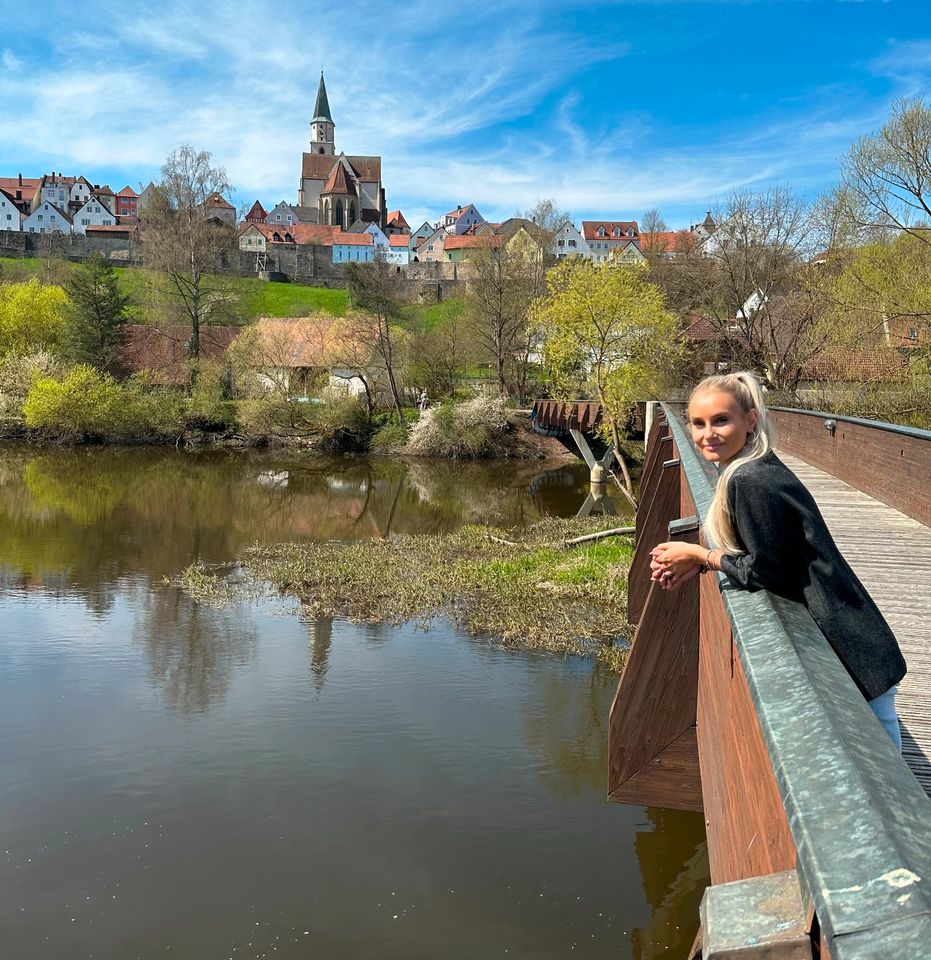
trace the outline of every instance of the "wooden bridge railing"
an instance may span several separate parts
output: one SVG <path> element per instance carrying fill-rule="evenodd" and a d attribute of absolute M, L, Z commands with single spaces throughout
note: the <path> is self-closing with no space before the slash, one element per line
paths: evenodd
<path fill-rule="evenodd" d="M 770 882 L 781 877 L 799 890 L 798 903 L 811 903 L 819 928 L 803 922 L 799 935 L 810 952 L 809 934 L 833 960 L 931 958 L 931 804 L 803 606 L 770 595 L 730 589 L 723 575 L 691 578 L 676 592 L 663 591 L 649 581 L 649 549 L 663 538 L 696 540 L 713 495 L 715 473 L 698 455 L 672 409 L 664 404 L 648 439 L 637 524 L 637 547 L 629 580 L 630 618 L 638 627 L 611 711 L 609 742 L 609 800 L 704 811 L 712 882 L 705 900 L 723 884 L 746 881 L 746 903 L 753 902 L 753 888 L 770 904 Z M 750 919 L 729 918 L 735 925 L 765 923 L 766 909 L 752 908 Z M 791 411 L 779 411 L 780 425 L 807 423 Z M 796 452 L 816 444 L 799 425 Z M 835 430 L 834 466 L 849 456 L 840 453 Z M 760 953 L 760 956 L 807 956 L 811 953 Z M 812 427 L 830 438 L 821 423 L 811 420 Z M 927 472 L 916 487 L 927 489 Z M 779 936 L 790 936 L 782 921 Z"/>

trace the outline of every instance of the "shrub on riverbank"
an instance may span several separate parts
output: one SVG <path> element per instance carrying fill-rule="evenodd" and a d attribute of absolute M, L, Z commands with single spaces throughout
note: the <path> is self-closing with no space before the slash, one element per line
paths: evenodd
<path fill-rule="evenodd" d="M 161 438 L 173 430 L 177 433 L 177 424 L 184 419 L 183 397 L 172 391 L 155 392 L 145 379 L 137 378 L 121 383 L 89 366 L 80 364 L 71 369 L 63 378 L 39 377 L 33 382 L 22 408 L 25 425 L 49 438 L 71 442 L 89 439 L 122 442 Z"/>
<path fill-rule="evenodd" d="M 508 455 L 508 447 L 504 438 L 509 429 L 509 422 L 503 399 L 499 397 L 477 397 L 462 403 L 442 403 L 424 413 L 413 426 L 404 452 L 411 455 L 453 459 L 481 459 Z"/>

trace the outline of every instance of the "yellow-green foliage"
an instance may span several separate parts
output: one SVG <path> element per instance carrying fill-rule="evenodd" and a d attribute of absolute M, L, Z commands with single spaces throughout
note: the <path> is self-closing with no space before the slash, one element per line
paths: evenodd
<path fill-rule="evenodd" d="M 35 277 L 27 282 L 21 283 L 0 284 L 0 356 L 22 354 L 45 349 L 57 350 L 65 327 L 64 309 L 68 298 L 60 287 L 41 284 Z"/>
<path fill-rule="evenodd" d="M 585 393 L 603 402 L 612 420 L 622 423 L 634 401 L 661 396 L 676 382 L 682 355 L 674 316 L 666 310 L 661 289 L 648 281 L 645 268 L 611 261 L 600 263 L 572 256 L 551 269 L 546 277 L 547 295 L 534 303 L 530 313 L 544 333 L 544 357 L 556 393 L 568 397 Z"/>
<path fill-rule="evenodd" d="M 23 425 L 22 406 L 35 380 L 41 377 L 54 378 L 60 375 L 64 365 L 58 357 L 48 351 L 40 350 L 21 355 L 9 354 L 0 357 L 0 427 L 19 427 Z"/>
<path fill-rule="evenodd" d="M 183 401 L 176 392 L 153 389 L 145 379 L 135 378 L 123 384 L 87 365 L 77 365 L 62 379 L 41 376 L 33 384 L 23 406 L 24 419 L 27 426 L 53 438 L 64 440 L 78 440 L 93 438 L 115 441 L 151 439 L 180 433 L 184 410 Z"/>
<path fill-rule="evenodd" d="M 535 302 L 530 313 L 544 333 L 544 354 L 555 391 L 563 396 L 578 397 L 581 391 L 599 400 L 607 407 L 609 418 L 619 423 L 626 419 L 630 405 L 636 401 L 661 396 L 676 382 L 683 351 L 678 341 L 675 317 L 666 310 L 660 288 L 648 281 L 645 268 L 611 261 L 600 263 L 573 256 L 559 263 L 547 275 L 548 294 Z"/>

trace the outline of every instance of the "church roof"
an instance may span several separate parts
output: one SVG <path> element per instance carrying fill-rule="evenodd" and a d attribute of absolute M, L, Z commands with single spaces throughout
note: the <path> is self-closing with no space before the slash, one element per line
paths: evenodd
<path fill-rule="evenodd" d="M 330 112 L 323 73 L 321 72 L 312 121 L 313 122 L 320 120 L 333 122 Z"/>
<path fill-rule="evenodd" d="M 309 153 L 303 153 L 302 178 L 325 181 L 331 172 L 335 162 L 334 157 L 321 154 Z M 381 157 L 373 156 L 346 156 L 346 159 L 361 181 L 381 183 Z"/>
<path fill-rule="evenodd" d="M 337 162 L 334 166 L 326 180 L 321 195 L 332 194 L 354 195 L 356 191 L 347 171 L 342 163 Z"/>

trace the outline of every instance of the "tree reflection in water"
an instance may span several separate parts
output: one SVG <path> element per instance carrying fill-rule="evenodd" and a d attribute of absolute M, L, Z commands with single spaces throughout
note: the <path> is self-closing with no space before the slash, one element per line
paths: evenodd
<path fill-rule="evenodd" d="M 226 695 L 235 668 L 247 664 L 254 658 L 257 639 L 255 627 L 234 607 L 221 610 L 202 607 L 177 589 L 167 588 L 159 591 L 142 590 L 138 599 L 140 613 L 134 626 L 134 640 L 145 648 L 153 678 L 162 685 L 168 703 L 185 713 L 203 712 Z"/>
<path fill-rule="evenodd" d="M 321 693 L 329 667 L 329 658 L 333 635 L 333 619 L 321 617 L 307 621 L 310 646 L 310 667 L 313 685 L 318 695 Z"/>

